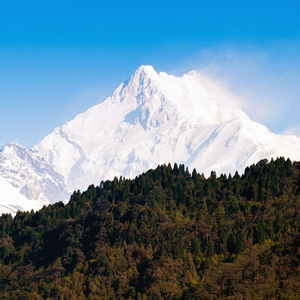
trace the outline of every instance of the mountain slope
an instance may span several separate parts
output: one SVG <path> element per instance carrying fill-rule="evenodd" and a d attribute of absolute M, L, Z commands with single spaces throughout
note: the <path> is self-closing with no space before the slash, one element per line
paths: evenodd
<path fill-rule="evenodd" d="M 183 163 L 191 169 L 196 168 L 207 175 L 214 169 L 218 173 L 241 171 L 247 166 L 263 158 L 282 156 L 300 160 L 300 139 L 292 136 L 281 136 L 272 134 L 267 128 L 250 120 L 237 105 L 238 100 L 219 84 L 195 72 L 191 72 L 180 77 L 171 76 L 165 73 L 158 73 L 150 66 L 141 66 L 128 82 L 120 85 L 111 97 L 70 121 L 43 139 L 34 149 L 51 164 L 53 168 L 64 176 L 69 190 L 84 189 L 91 183 L 97 184 L 102 180 L 122 175 L 131 178 L 162 163 Z"/>

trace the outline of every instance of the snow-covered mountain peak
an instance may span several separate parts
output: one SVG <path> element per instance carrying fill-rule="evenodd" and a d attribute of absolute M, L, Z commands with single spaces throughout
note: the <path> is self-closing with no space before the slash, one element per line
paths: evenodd
<path fill-rule="evenodd" d="M 1 147 L 0 152 L 5 153 L 10 153 L 14 151 L 16 151 L 20 149 L 25 149 L 24 147 L 15 142 L 11 142 L 7 143 Z"/>
<path fill-rule="evenodd" d="M 159 76 L 152 66 L 142 66 L 138 68 L 128 81 L 122 84 L 116 89 L 111 98 L 111 101 L 115 103 L 121 103 L 126 102 L 132 103 L 142 104 L 146 100 L 145 95 L 148 90 L 149 94 L 156 87 L 155 83 L 159 78 Z"/>
<path fill-rule="evenodd" d="M 3 146 L 2 147 L 0 151 L 0 160 L 3 160 L 5 156 L 5 158 L 11 160 L 9 161 L 14 160 L 18 158 L 25 159 L 27 160 L 30 155 L 28 155 L 28 150 L 24 147 L 20 145 L 15 142 L 11 142 L 9 143 L 8 143 Z"/>
<path fill-rule="evenodd" d="M 0 149 L 0 192 L 2 187 L 20 199 L 20 203 L 25 203 L 24 198 L 40 205 L 66 199 L 69 193 L 79 189 L 84 190 L 92 183 L 98 185 L 101 180 L 112 179 L 116 176 L 133 177 L 162 163 L 184 163 L 190 170 L 194 168 L 208 176 L 213 169 L 218 174 L 240 172 L 247 166 L 264 158 L 283 156 L 292 160 L 300 160 L 300 139 L 292 136 L 280 136 L 272 133 L 264 126 L 251 120 L 240 108 L 239 98 L 227 90 L 222 83 L 213 80 L 204 74 L 193 71 L 178 77 L 162 72 L 157 73 L 151 66 L 141 66 L 128 81 L 120 85 L 110 97 L 84 112 L 62 126 L 54 129 L 52 133 L 44 138 L 33 150 L 28 150 L 15 143 L 9 143 Z M 12 211 L 18 209 L 10 199 L 4 206 L 0 204 L 0 211 Z M 8 195 L 0 193 L 0 198 Z"/>
<path fill-rule="evenodd" d="M 152 79 L 150 78 L 154 79 L 157 78 L 158 74 L 154 69 L 153 66 L 147 65 L 142 65 L 136 70 L 134 75 L 132 75 L 132 78 L 138 78 L 142 80 L 144 80 L 145 78 Z"/>
<path fill-rule="evenodd" d="M 124 104 L 124 106 L 130 106 L 130 110 L 135 111 L 130 117 L 134 115 L 139 116 L 130 121 L 135 124 L 138 123 L 143 124 L 144 129 L 150 129 L 161 125 L 167 121 L 173 119 L 183 119 L 194 124 L 218 124 L 243 114 L 239 107 L 240 106 L 238 97 L 237 97 L 226 90 L 223 85 L 201 74 L 196 71 L 192 71 L 180 77 L 176 77 L 163 72 L 158 73 L 150 66 L 141 66 L 135 73 L 129 81 L 119 86 L 112 96 L 111 101 L 116 104 Z"/>
<path fill-rule="evenodd" d="M 109 98 L 79 115 L 75 119 L 56 129 L 34 148 L 56 171 L 64 176 L 69 190 L 84 188 L 100 179 L 111 178 L 116 175 L 133 176 L 150 167 L 155 167 L 158 163 L 171 162 L 188 162 L 193 166 L 199 144 L 206 140 L 223 122 L 239 117 L 242 118 L 246 115 L 239 109 L 235 102 L 235 97 L 228 92 L 224 92 L 223 86 L 195 71 L 178 77 L 162 72 L 157 73 L 151 66 L 141 66 L 131 77 L 128 81 L 120 85 Z M 93 167 L 98 166 L 97 170 Z"/>

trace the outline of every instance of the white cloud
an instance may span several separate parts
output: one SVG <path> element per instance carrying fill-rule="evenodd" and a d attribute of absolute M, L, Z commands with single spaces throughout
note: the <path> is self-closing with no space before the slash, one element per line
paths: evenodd
<path fill-rule="evenodd" d="M 219 48 L 213 48 L 203 49 L 196 55 L 185 60 L 182 65 L 183 67 L 171 70 L 176 76 L 180 71 L 183 73 L 193 69 L 197 69 L 201 72 L 205 72 L 211 77 L 223 81 L 230 91 L 242 97 L 244 111 L 254 120 L 264 124 L 277 133 L 282 132 L 287 128 L 297 127 L 299 123 L 300 105 L 300 71 L 298 67 L 300 64 L 300 47 L 298 42 L 286 41 L 275 41 L 267 45 L 261 46 L 230 44 L 229 43 Z"/>

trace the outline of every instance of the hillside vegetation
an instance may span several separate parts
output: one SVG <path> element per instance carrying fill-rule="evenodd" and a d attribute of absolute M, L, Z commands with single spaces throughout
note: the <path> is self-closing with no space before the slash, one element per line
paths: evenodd
<path fill-rule="evenodd" d="M 18 212 L 14 218 L 9 214 L 4 214 L 0 219 L 0 299 L 220 299 L 299 299 L 300 291 L 299 245 L 300 185 L 300 163 L 281 158 L 270 162 L 264 160 L 246 169 L 244 175 L 217 176 L 213 171 L 208 179 L 194 170 L 190 173 L 183 165 L 162 165 L 132 180 L 117 177 L 112 181 L 101 182 L 100 187 L 90 186 L 86 192 L 75 191 L 67 205 L 60 202 L 44 208 L 37 212 Z"/>

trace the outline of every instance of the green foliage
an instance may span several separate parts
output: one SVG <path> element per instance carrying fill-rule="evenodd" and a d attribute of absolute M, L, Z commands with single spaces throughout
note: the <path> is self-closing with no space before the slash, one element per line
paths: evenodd
<path fill-rule="evenodd" d="M 0 299 L 212 299 L 217 298 L 294 299 L 300 294 L 299 277 L 300 163 L 280 158 L 269 162 L 264 160 L 246 169 L 244 175 L 217 176 L 213 171 L 208 179 L 193 170 L 191 175 L 184 165 L 163 165 L 131 180 L 115 177 L 113 181 L 101 182 L 100 187 L 90 186 L 86 192 L 74 192 L 68 204 L 58 203 L 45 207 L 37 212 L 18 212 L 14 218 L 4 213 L 0 219 Z"/>

